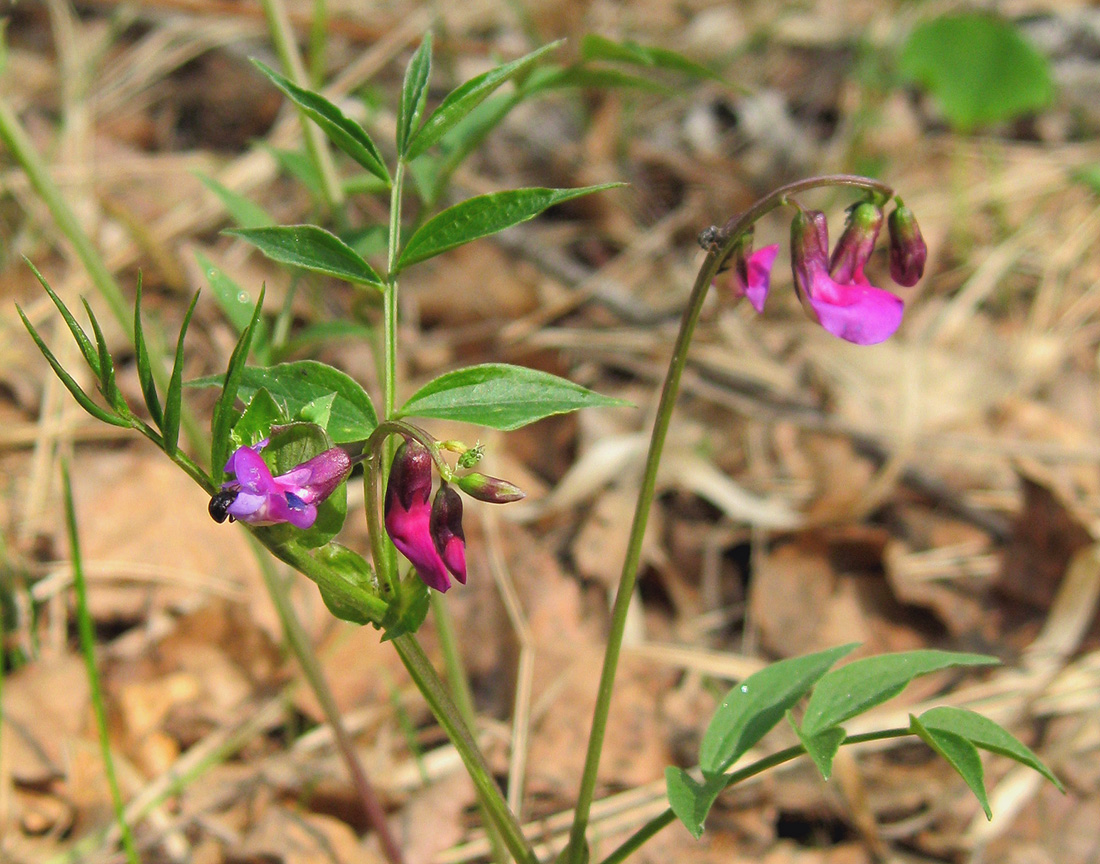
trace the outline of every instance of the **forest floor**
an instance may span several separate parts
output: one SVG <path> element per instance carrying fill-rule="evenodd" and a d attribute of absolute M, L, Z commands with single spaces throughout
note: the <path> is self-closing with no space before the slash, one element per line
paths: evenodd
<path fill-rule="evenodd" d="M 466 508 L 470 581 L 446 594 L 478 712 L 480 741 L 545 861 L 563 847 L 582 765 L 609 611 L 636 496 L 640 455 L 684 302 L 703 256 L 695 238 L 781 184 L 817 173 L 870 172 L 895 187 L 918 216 L 930 254 L 897 336 L 873 348 L 839 342 L 805 317 L 789 283 L 786 222 L 774 215 L 758 226 L 755 245 L 782 244 L 768 306 L 762 316 L 716 289 L 704 309 L 668 444 L 616 690 L 592 820 L 593 861 L 666 807 L 664 767 L 694 765 L 705 724 L 727 688 L 769 661 L 858 640 L 858 656 L 925 647 L 994 653 L 1003 666 L 931 675 L 847 727 L 850 733 L 906 724 L 920 704 L 969 706 L 1001 722 L 1053 767 L 1067 794 L 1003 757 L 984 757 L 993 821 L 950 767 L 914 738 L 843 749 L 829 783 L 801 759 L 720 797 L 700 842 L 673 823 L 633 857 L 643 863 L 866 864 L 879 861 L 1094 864 L 1100 860 L 1100 301 L 1099 102 L 1063 77 L 1053 105 L 1034 117 L 967 135 L 949 129 L 928 97 L 897 83 L 891 58 L 929 4 L 877 3 L 478 2 L 430 5 L 329 0 L 323 75 L 333 97 L 366 96 L 368 129 L 389 142 L 404 68 L 427 27 L 437 34 L 431 103 L 460 81 L 559 37 L 554 63 L 577 62 L 586 33 L 673 49 L 719 74 L 629 67 L 654 87 L 565 87 L 518 106 L 456 174 L 449 200 L 516 186 L 630 185 L 566 204 L 502 236 L 461 247 L 409 272 L 402 282 L 402 392 L 460 365 L 492 361 L 537 366 L 633 405 L 554 417 L 507 435 L 429 420 L 431 434 L 486 444 L 486 470 L 527 490 L 523 505 Z M 69 459 L 112 754 L 142 861 L 211 864 L 379 862 L 385 859 L 317 702 L 289 651 L 244 528 L 211 522 L 204 492 L 143 439 L 88 417 L 58 382 L 17 318 L 16 302 L 70 369 L 81 357 L 22 256 L 32 261 L 72 309 L 86 296 L 121 364 L 118 380 L 134 405 L 142 401 L 128 339 L 11 153 L 0 147 L 0 585 L 3 725 L 0 729 L 0 862 L 122 861 L 75 618 L 60 468 Z M 19 120 L 128 300 L 141 272 L 152 343 L 171 346 L 193 292 L 202 289 L 188 336 L 185 379 L 223 372 L 237 334 L 209 290 L 202 255 L 254 295 L 266 284 L 268 310 L 289 309 L 285 359 L 318 358 L 345 370 L 378 399 L 377 308 L 343 282 L 290 273 L 223 231 L 235 222 L 200 177 L 211 177 L 287 224 L 327 219 L 324 206 L 291 171 L 302 145 L 299 118 L 247 58 L 277 65 L 260 5 L 252 0 L 20 0 L 9 8 L 0 98 Z M 377 631 L 333 619 L 310 581 L 295 576 L 288 592 L 408 864 L 463 864 L 489 855 L 472 784 L 394 652 Z M 1100 32 L 1095 12 L 1025 2 L 1004 5 L 1055 56 L 1056 35 Z M 343 544 L 368 551 L 361 484 L 351 483 Z M 385 224 L 384 205 L 363 193 L 347 205 L 352 227 Z M 1093 35 L 1059 43 L 1078 69 L 1100 69 Z M 805 201 L 828 212 L 835 237 L 853 196 L 818 192 Z M 306 45 L 314 3 L 287 0 L 291 22 Z M 784 723 L 758 746 L 762 754 L 796 742 Z M 210 390 L 185 395 L 200 419 L 211 415 Z M 868 267 L 873 283 L 889 284 L 884 248 Z M 430 615 L 421 638 L 438 661 L 438 638 Z"/>

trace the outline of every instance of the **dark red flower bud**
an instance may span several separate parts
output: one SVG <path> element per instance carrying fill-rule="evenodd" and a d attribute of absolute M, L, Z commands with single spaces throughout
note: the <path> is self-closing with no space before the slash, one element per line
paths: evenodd
<path fill-rule="evenodd" d="M 436 549 L 450 573 L 462 583 L 466 582 L 465 542 L 462 524 L 462 501 L 457 492 L 447 483 L 442 483 L 435 497 L 430 516 L 430 533 Z"/>
<path fill-rule="evenodd" d="M 891 277 L 897 284 L 907 287 L 913 286 L 923 275 L 927 254 L 927 248 L 918 224 L 912 211 L 902 203 L 900 199 L 896 199 L 898 204 L 888 217 L 888 227 L 890 238 L 889 256 Z"/>
<path fill-rule="evenodd" d="M 849 209 L 845 229 L 835 246 L 830 262 L 829 273 L 832 279 L 839 283 L 862 285 L 870 285 L 864 274 L 864 268 L 872 253 L 884 219 L 881 208 L 869 201 L 862 201 Z"/>

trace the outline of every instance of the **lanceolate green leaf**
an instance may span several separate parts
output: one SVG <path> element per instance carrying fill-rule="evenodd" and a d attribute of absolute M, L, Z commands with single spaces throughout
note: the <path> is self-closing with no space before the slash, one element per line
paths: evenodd
<path fill-rule="evenodd" d="M 98 351 L 64 303 L 52 289 L 40 272 L 29 259 L 23 258 L 60 313 L 77 343 L 86 362 L 98 378 L 100 374 L 100 367 Z"/>
<path fill-rule="evenodd" d="M 914 716 L 910 714 L 911 730 L 948 761 L 967 784 L 978 799 L 988 819 L 993 819 L 984 784 L 984 770 L 976 747 L 969 741 L 960 735 L 937 728 L 927 728 Z"/>
<path fill-rule="evenodd" d="M 723 773 L 781 720 L 786 712 L 823 676 L 834 663 L 857 647 L 856 642 L 806 656 L 791 658 L 771 664 L 732 688 L 723 699 L 711 720 L 701 743 L 700 764 L 706 775 Z"/>
<path fill-rule="evenodd" d="M 62 366 L 45 344 L 21 308 L 17 305 L 17 311 L 30 335 L 43 355 L 47 360 L 58 377 L 74 398 L 89 414 L 106 423 L 121 427 L 130 427 L 131 423 L 126 419 L 109 412 L 99 406 L 83 391 L 72 377 Z"/>
<path fill-rule="evenodd" d="M 819 681 L 810 698 L 802 721 L 802 734 L 809 736 L 841 723 L 899 694 L 913 678 L 951 667 L 991 665 L 1000 661 L 992 656 L 933 650 L 918 650 L 884 655 L 857 660 L 827 674 Z"/>
<path fill-rule="evenodd" d="M 335 617 L 358 624 L 379 623 L 370 613 L 369 607 L 362 602 L 362 598 L 376 595 L 371 568 L 364 558 L 350 549 L 335 543 L 330 543 L 317 550 L 315 554 L 318 560 L 325 565 L 323 571 L 327 578 L 317 582 L 324 604 Z"/>
<path fill-rule="evenodd" d="M 685 74 L 695 78 L 716 80 L 724 83 L 724 79 L 708 68 L 676 52 L 663 48 L 647 46 L 628 40 L 617 42 L 596 34 L 588 34 L 582 39 L 581 48 L 582 57 L 586 60 L 599 60 L 621 62 L 646 68 L 660 68 Z"/>
<path fill-rule="evenodd" d="M 921 725 L 929 730 L 938 730 L 959 735 L 978 747 L 1010 758 L 1037 771 L 1063 792 L 1064 788 L 1058 779 L 1033 751 L 996 723 L 983 715 L 961 708 L 942 706 L 925 711 L 919 718 Z"/>
<path fill-rule="evenodd" d="M 333 143 L 365 169 L 389 184 L 390 178 L 383 159 L 372 139 L 360 125 L 347 117 L 338 107 L 320 94 L 299 87 L 258 60 L 253 59 L 253 63 L 264 74 L 313 121 L 318 124 Z"/>
<path fill-rule="evenodd" d="M 572 199 L 622 185 L 617 183 L 571 189 L 528 188 L 476 196 L 443 211 L 422 225 L 411 237 L 400 255 L 397 269 L 402 269 L 416 262 L 427 259 L 463 244 L 498 232 L 531 219 L 552 206 Z"/>
<path fill-rule="evenodd" d="M 404 156 L 411 135 L 416 131 L 425 107 L 431 70 L 432 36 L 429 30 L 425 35 L 421 44 L 411 59 L 405 74 L 398 113 L 396 139 L 398 153 Z"/>
<path fill-rule="evenodd" d="M 161 429 L 163 422 L 163 415 L 157 391 L 142 325 L 142 311 L 141 307 L 142 297 L 142 278 L 139 272 L 136 290 L 134 317 L 134 330 L 135 362 L 143 397 L 151 418 L 157 428 Z"/>
<path fill-rule="evenodd" d="M 241 371 L 235 393 L 247 403 L 261 387 L 283 408 L 290 419 L 301 419 L 301 410 L 335 393 L 329 409 L 328 423 L 325 430 L 335 444 L 363 441 L 377 427 L 377 418 L 369 396 L 357 382 L 345 373 L 318 361 L 296 361 L 268 367 L 247 367 Z M 223 381 L 220 375 L 191 382 L 192 386 L 217 386 Z"/>
<path fill-rule="evenodd" d="M 788 717 L 803 746 L 825 780 L 829 779 L 831 775 L 831 766 L 839 748 L 847 736 L 843 728 L 835 726 L 823 730 L 811 736 L 807 736 L 798 727 L 788 711 Z"/>
<path fill-rule="evenodd" d="M 184 317 L 177 342 L 174 364 L 165 397 L 165 407 L 162 431 L 162 449 L 170 458 L 174 456 L 177 450 L 182 404 L 182 378 L 184 362 L 184 352 L 185 338 L 199 295 L 196 291 Z"/>
<path fill-rule="evenodd" d="M 446 373 L 421 388 L 400 409 L 399 416 L 458 420 L 502 430 L 513 430 L 546 417 L 589 407 L 624 405 L 628 403 L 598 394 L 572 382 L 538 370 L 504 364 L 483 364 Z"/>
<path fill-rule="evenodd" d="M 339 238 L 322 228 L 312 225 L 297 225 L 250 229 L 227 230 L 223 233 L 243 238 L 253 244 L 272 260 L 356 283 L 371 285 L 382 291 L 381 278 L 367 262 Z"/>
<path fill-rule="evenodd" d="M 91 324 L 96 341 L 99 365 L 100 390 L 107 402 L 117 409 L 125 409 L 125 403 L 116 387 L 114 364 L 108 348 L 105 336 L 91 307 L 86 299 L 82 297 L 81 301 Z"/>
<path fill-rule="evenodd" d="M 249 292 L 245 290 L 201 252 L 196 251 L 196 260 L 203 271 L 216 301 L 239 335 L 249 324 L 253 316 L 255 305 Z M 261 362 L 266 362 L 270 348 L 266 322 L 260 318 L 253 339 L 252 354 Z"/>
<path fill-rule="evenodd" d="M 255 228 L 268 227 L 276 224 L 275 220 L 264 208 L 242 195 L 230 189 L 217 180 L 199 172 L 194 172 L 199 180 L 212 192 L 216 195 L 229 214 L 238 225 L 243 228 Z"/>
<path fill-rule="evenodd" d="M 226 373 L 222 380 L 222 391 L 215 405 L 212 418 L 211 455 L 211 471 L 215 484 L 219 483 L 224 473 L 224 466 L 229 456 L 230 432 L 235 416 L 235 404 L 241 380 L 244 374 L 254 332 L 260 317 L 266 289 L 262 288 L 250 323 L 241 334 L 228 362 Z"/>
<path fill-rule="evenodd" d="M 406 154 L 408 160 L 414 159 L 434 144 L 453 126 L 506 81 L 526 71 L 542 56 L 558 47 L 561 43 L 556 41 L 510 63 L 501 65 L 466 82 L 451 92 L 413 135 L 408 143 Z"/>

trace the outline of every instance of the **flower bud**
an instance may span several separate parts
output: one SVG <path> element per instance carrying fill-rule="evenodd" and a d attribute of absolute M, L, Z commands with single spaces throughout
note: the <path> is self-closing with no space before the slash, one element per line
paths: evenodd
<path fill-rule="evenodd" d="M 466 579 L 465 541 L 462 525 L 462 501 L 457 492 L 447 483 L 442 483 L 433 502 L 429 524 L 429 532 L 436 549 L 450 573 L 465 585 Z"/>
<path fill-rule="evenodd" d="M 339 447 L 332 447 L 274 479 L 307 505 L 325 500 L 347 478 L 351 471 L 351 461 L 346 451 Z"/>
<path fill-rule="evenodd" d="M 415 439 L 409 438 L 397 449 L 392 463 L 387 487 L 385 508 L 387 515 L 396 500 L 403 510 L 410 510 L 416 503 L 426 503 L 430 494 L 432 483 L 432 458 L 427 448 Z"/>
<path fill-rule="evenodd" d="M 883 222 L 882 209 L 871 201 L 863 201 L 849 208 L 845 229 L 835 246 L 830 260 L 829 275 L 839 283 L 863 285 L 870 284 L 864 274 L 864 268 L 872 253 Z"/>
<path fill-rule="evenodd" d="M 523 499 L 526 495 L 521 489 L 507 481 L 491 477 L 475 472 L 456 478 L 455 482 L 463 492 L 478 500 L 496 504 L 510 503 Z"/>
<path fill-rule="evenodd" d="M 791 261 L 794 283 L 797 295 L 811 317 L 817 320 L 817 313 L 807 304 L 812 294 L 812 288 L 819 275 L 826 272 L 828 264 L 828 232 L 826 216 L 820 211 L 805 211 L 800 209 L 793 218 L 791 225 Z"/>
<path fill-rule="evenodd" d="M 922 277 L 927 255 L 927 248 L 913 212 L 897 198 L 896 208 L 889 214 L 888 225 L 890 240 L 889 253 L 891 278 L 898 284 L 907 287 L 913 286 Z"/>

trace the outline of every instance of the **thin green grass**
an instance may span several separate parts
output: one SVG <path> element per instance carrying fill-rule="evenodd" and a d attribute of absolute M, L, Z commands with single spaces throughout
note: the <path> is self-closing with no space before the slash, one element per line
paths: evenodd
<path fill-rule="evenodd" d="M 93 626 L 88 607 L 86 582 L 84 576 L 70 478 L 67 464 L 62 462 L 62 475 L 73 582 L 77 606 L 76 613 L 80 642 L 85 661 L 105 771 L 123 847 L 129 864 L 140 864 L 133 836 L 125 817 L 125 811 L 109 741 L 106 714 L 101 684 L 96 665 Z"/>

